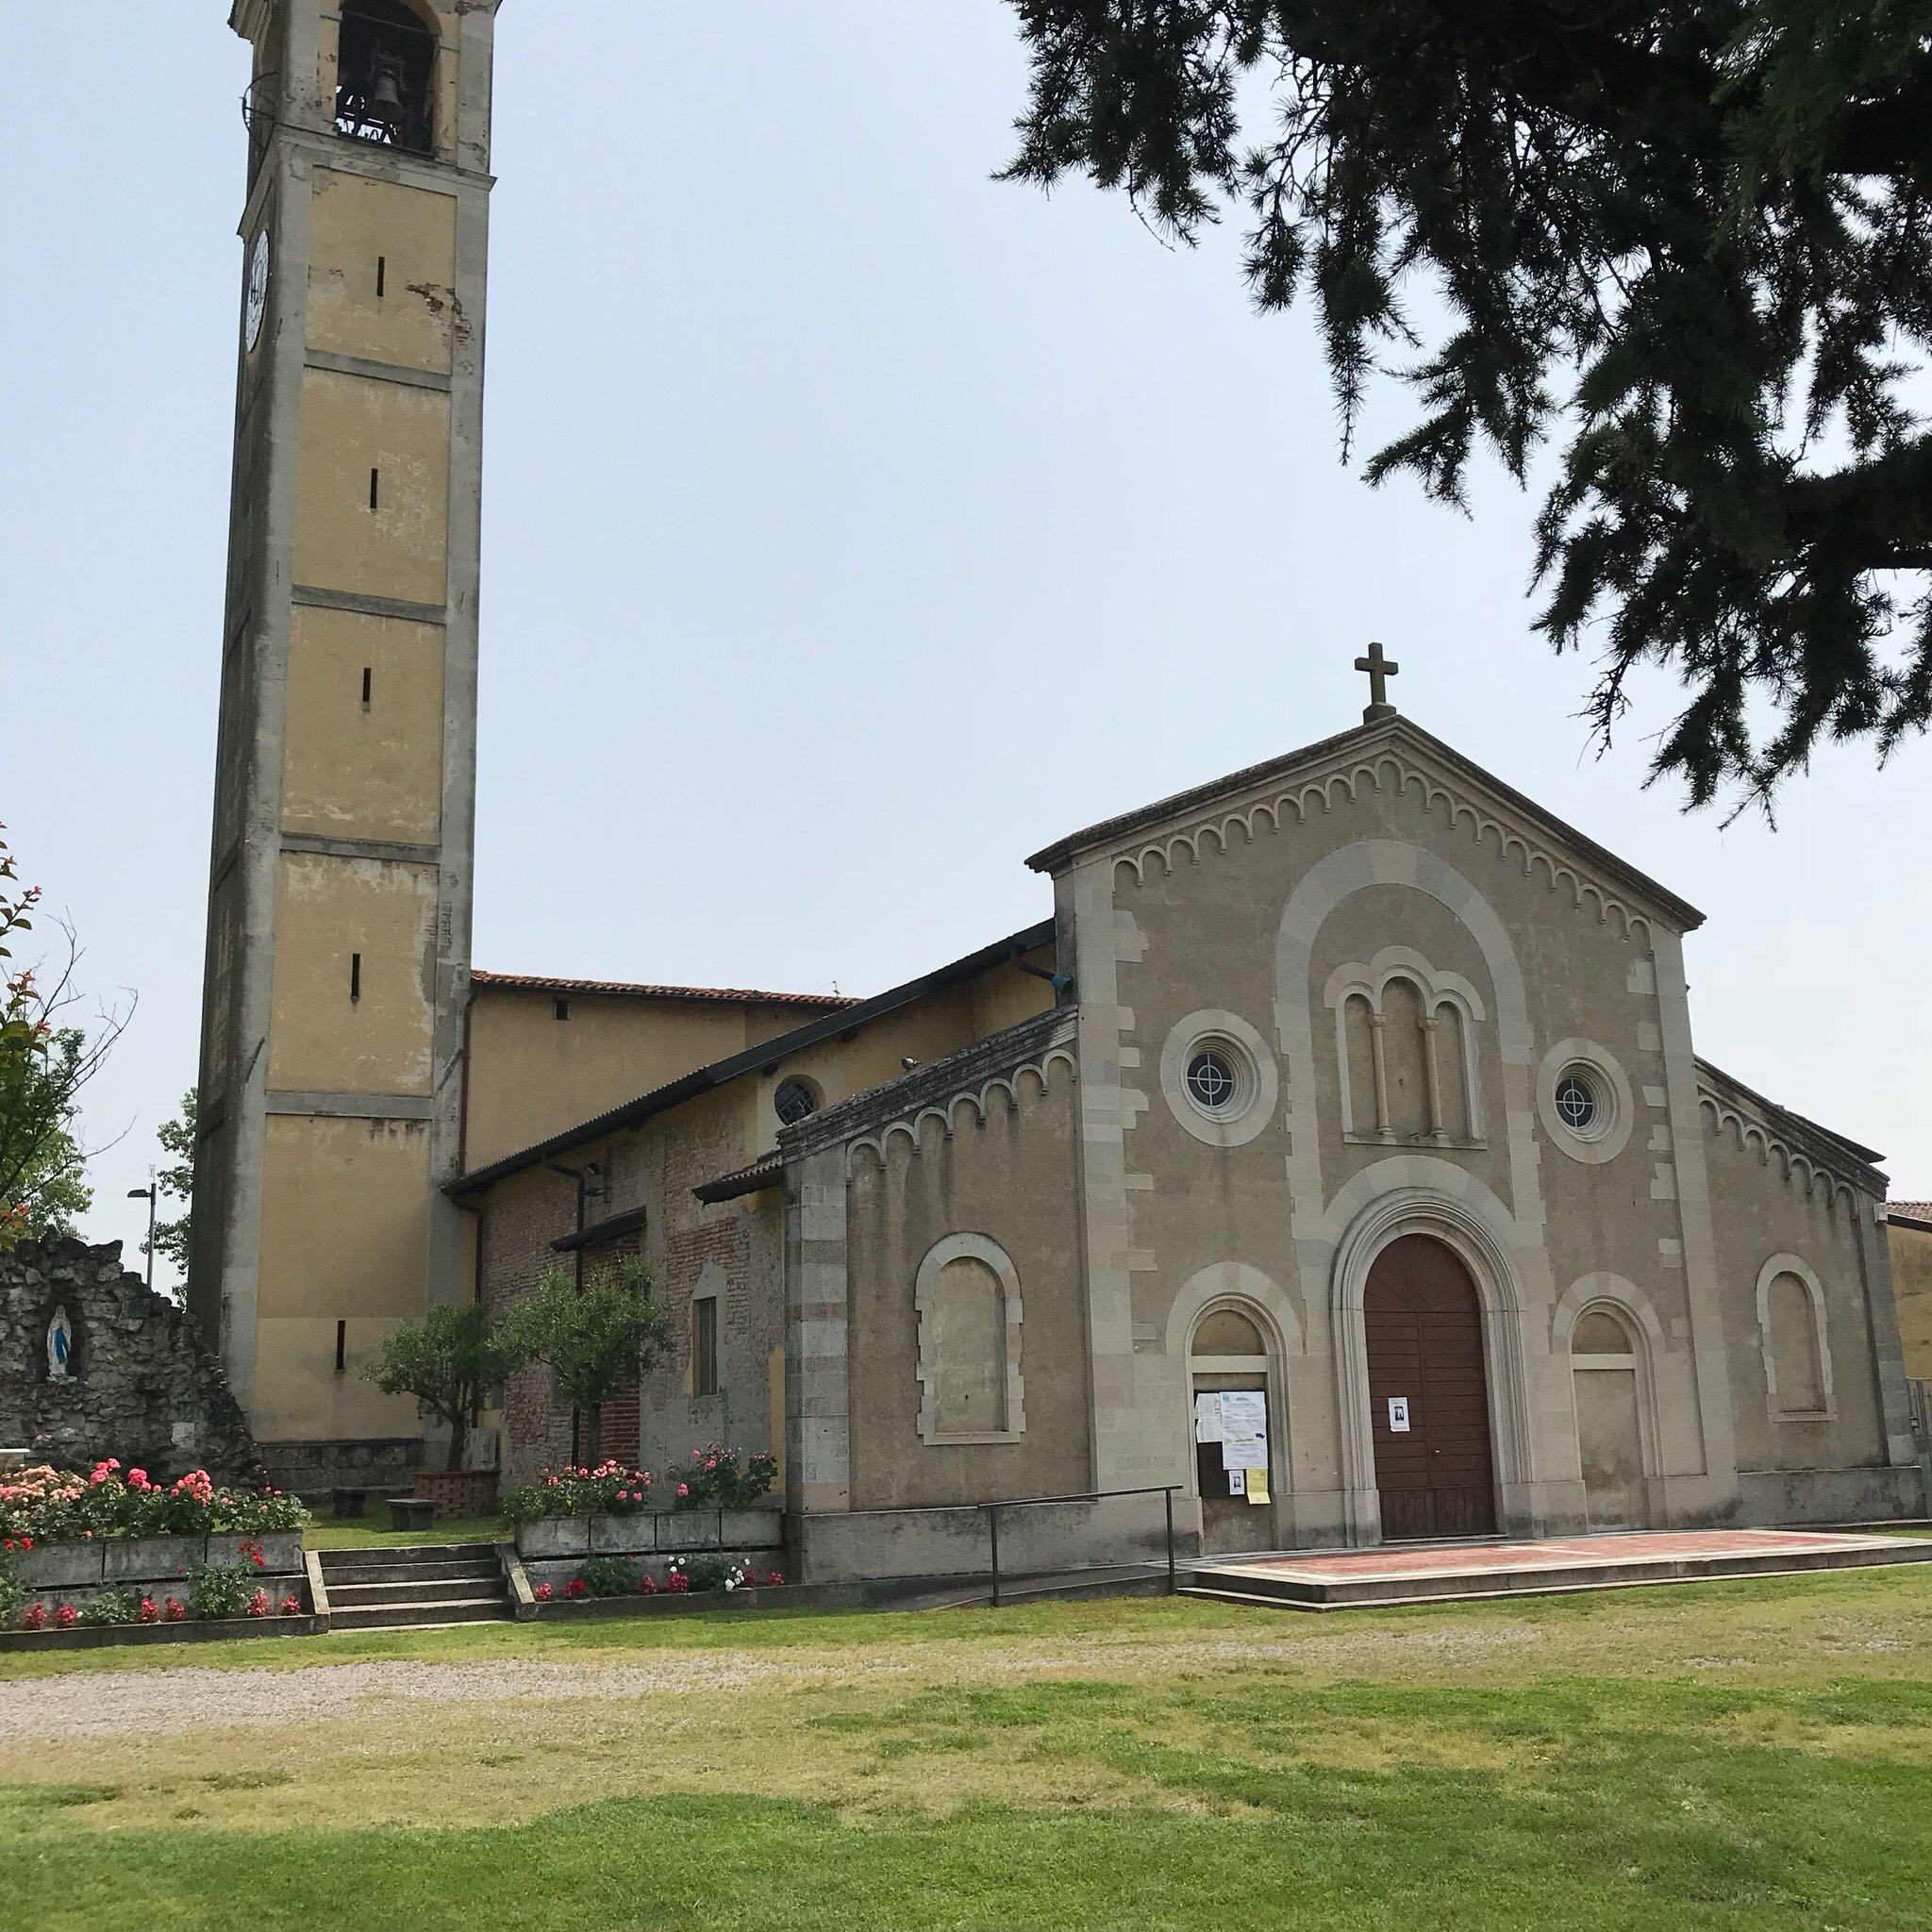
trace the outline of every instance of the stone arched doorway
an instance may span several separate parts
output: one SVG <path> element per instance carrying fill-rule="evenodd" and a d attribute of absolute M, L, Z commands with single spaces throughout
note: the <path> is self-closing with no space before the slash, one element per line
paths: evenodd
<path fill-rule="evenodd" d="M 1370 1267 L 1362 1303 L 1374 1473 L 1384 1541 L 1494 1535 L 1498 1524 L 1481 1299 L 1468 1270 L 1452 1248 L 1425 1234 L 1401 1234 L 1379 1250 Z"/>

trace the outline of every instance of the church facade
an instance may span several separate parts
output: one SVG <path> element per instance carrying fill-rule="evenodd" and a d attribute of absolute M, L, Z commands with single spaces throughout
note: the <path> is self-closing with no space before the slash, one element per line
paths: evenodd
<path fill-rule="evenodd" d="M 881 998 L 825 1013 L 464 1174 L 448 1192 L 477 1218 L 480 1291 L 501 1309 L 553 1266 L 642 1255 L 679 1338 L 638 1398 L 600 1418 L 600 1452 L 662 1462 L 708 1439 L 776 1451 L 809 1577 L 946 1569 L 985 1501 L 1174 1486 L 1182 1528 L 1210 1550 L 1362 1544 L 1396 1538 L 1874 1519 L 1923 1508 L 1883 1224 L 1886 1182 L 1872 1151 L 1778 1108 L 1694 1054 L 1682 954 L 1696 910 L 1378 703 L 1357 730 L 1058 841 L 1030 861 L 1054 885 L 1053 919 Z M 537 1378 L 520 1378 L 501 1420 L 512 1475 L 564 1460 L 572 1439 Z"/>
<path fill-rule="evenodd" d="M 418 1415 L 361 1373 L 398 1325 L 475 1295 L 501 1310 L 556 1266 L 584 1274 L 635 1252 L 650 1264 L 678 1337 L 647 1386 L 593 1418 L 558 1414 L 539 1375 L 518 1376 L 496 1421 L 511 1479 L 594 1442 L 659 1464 L 709 1439 L 777 1453 L 808 1575 L 953 1564 L 990 1499 L 1168 1489 L 1209 1548 L 1371 1542 L 1379 1537 L 1886 1516 L 1920 1508 L 1875 1155 L 1776 1107 L 1694 1057 L 1681 958 L 1696 912 L 1393 713 L 1378 688 L 1361 729 L 1063 841 L 1032 861 L 1053 887 L 1052 917 L 873 1000 L 490 975 L 470 963 L 493 0 L 231 0 L 231 25 L 251 44 L 231 520 L 188 1302 L 280 1483 L 402 1487 L 425 1449 Z"/>

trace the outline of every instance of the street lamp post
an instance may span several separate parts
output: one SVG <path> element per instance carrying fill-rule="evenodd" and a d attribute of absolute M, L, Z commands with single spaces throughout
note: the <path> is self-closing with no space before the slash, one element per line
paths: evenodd
<path fill-rule="evenodd" d="M 146 1199 L 149 1208 L 146 1257 L 145 1284 L 151 1291 L 153 1284 L 154 1259 L 158 1187 L 152 1179 L 147 1187 L 128 1191 L 128 1199 Z"/>

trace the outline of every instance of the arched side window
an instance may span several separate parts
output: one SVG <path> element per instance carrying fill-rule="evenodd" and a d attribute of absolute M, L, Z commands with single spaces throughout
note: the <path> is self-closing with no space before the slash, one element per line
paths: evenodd
<path fill-rule="evenodd" d="M 1759 1272 L 1757 1301 L 1770 1414 L 1776 1421 L 1832 1420 L 1835 1410 L 1825 1298 L 1823 1284 L 1813 1270 L 1799 1257 L 1788 1254 L 1773 1256 Z"/>
<path fill-rule="evenodd" d="M 924 1257 L 916 1274 L 917 1376 L 922 1391 L 917 1429 L 927 1446 L 1016 1441 L 1024 1433 L 1021 1364 L 1022 1306 L 1018 1274 L 1005 1250 L 989 1237 L 971 1232 L 944 1236 Z"/>
<path fill-rule="evenodd" d="M 1343 965 L 1328 977 L 1324 1001 L 1334 1014 L 1342 1134 L 1347 1140 L 1392 1144 L 1478 1146 L 1483 1137 L 1475 1027 L 1487 1015 L 1476 989 L 1459 975 L 1438 971 L 1409 947 L 1388 947 L 1368 962 Z"/>
<path fill-rule="evenodd" d="M 434 150 L 433 92 L 437 39 L 422 17 L 403 0 L 343 0 L 339 39 L 335 127 L 338 135 L 427 156 Z"/>

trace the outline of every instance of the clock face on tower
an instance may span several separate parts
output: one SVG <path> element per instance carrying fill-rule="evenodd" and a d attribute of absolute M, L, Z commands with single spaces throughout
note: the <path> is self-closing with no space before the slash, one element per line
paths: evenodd
<path fill-rule="evenodd" d="M 257 236 L 250 256 L 246 292 L 244 332 L 245 350 L 252 351 L 258 340 L 265 313 L 270 271 L 270 237 L 264 227 Z"/>

